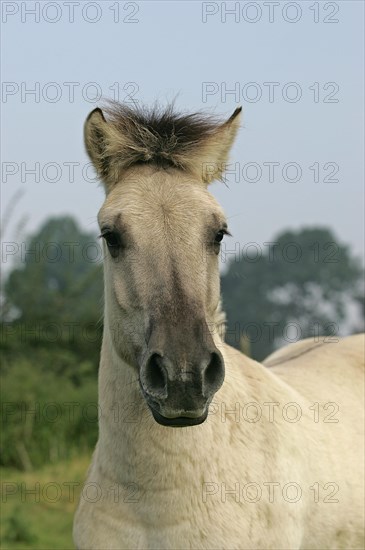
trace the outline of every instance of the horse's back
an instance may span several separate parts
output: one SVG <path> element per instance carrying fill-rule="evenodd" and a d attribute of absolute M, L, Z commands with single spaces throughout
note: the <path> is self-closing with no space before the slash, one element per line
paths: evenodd
<path fill-rule="evenodd" d="M 310 360 L 309 353 L 318 353 L 322 356 L 328 356 L 334 353 L 349 353 L 351 358 L 354 358 L 356 363 L 364 364 L 365 344 L 365 333 L 361 333 L 341 338 L 330 336 L 325 337 L 307 338 L 283 347 L 275 351 L 266 358 L 263 362 L 264 366 L 272 367 L 296 360 L 297 359 Z"/>
<path fill-rule="evenodd" d="M 323 392 L 323 397 L 339 393 L 342 398 L 347 391 L 352 394 L 348 397 L 354 398 L 354 393 L 361 399 L 363 395 L 364 364 L 365 348 L 365 334 L 357 334 L 341 339 L 334 339 L 323 337 L 317 341 L 309 338 L 290 345 L 276 351 L 263 361 L 263 364 L 300 393 L 313 400 Z"/>
<path fill-rule="evenodd" d="M 303 542 L 303 548 L 363 548 L 364 493 L 363 482 L 364 394 L 364 360 L 365 334 L 359 334 L 336 341 L 315 342 L 309 339 L 288 346 L 274 353 L 263 362 L 266 367 L 295 391 L 303 413 L 307 420 L 302 425 L 308 471 L 308 482 L 304 485 L 312 487 L 312 481 L 323 483 L 327 489 L 333 487 L 337 492 L 334 500 L 324 498 L 321 506 L 317 505 L 317 513 L 312 516 L 310 529 L 306 532 Z M 336 528 L 335 539 L 328 540 L 325 526 L 332 523 Z M 336 506 L 328 506 L 327 502 L 337 502 Z"/>

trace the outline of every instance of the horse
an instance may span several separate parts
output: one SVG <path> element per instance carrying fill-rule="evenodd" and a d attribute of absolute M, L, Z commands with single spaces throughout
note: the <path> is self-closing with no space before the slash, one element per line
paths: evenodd
<path fill-rule="evenodd" d="M 84 128 L 86 150 L 107 193 L 98 216 L 104 256 L 104 323 L 99 374 L 99 436 L 74 519 L 73 537 L 77 549 L 333 549 L 364 549 L 363 432 L 363 365 L 364 335 L 353 335 L 334 342 L 318 337 L 290 344 L 259 363 L 225 343 L 220 291 L 219 260 L 220 243 L 230 231 L 223 210 L 207 188 L 213 180 L 222 180 L 229 152 L 239 128 L 240 107 L 225 122 L 205 113 L 177 113 L 173 107 L 133 107 L 113 102 L 90 112 Z"/>

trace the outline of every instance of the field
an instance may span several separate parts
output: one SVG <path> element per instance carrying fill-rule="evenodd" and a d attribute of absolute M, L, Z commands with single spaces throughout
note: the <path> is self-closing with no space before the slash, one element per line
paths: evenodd
<path fill-rule="evenodd" d="M 20 472 L 14 469 L 2 468 L 1 473 L 2 498 L 1 509 L 1 523 L 0 534 L 1 550 L 16 550 L 40 549 L 45 550 L 56 549 L 65 550 L 74 549 L 72 538 L 72 528 L 73 516 L 90 460 L 90 456 L 81 456 L 72 460 L 56 463 L 31 472 Z"/>

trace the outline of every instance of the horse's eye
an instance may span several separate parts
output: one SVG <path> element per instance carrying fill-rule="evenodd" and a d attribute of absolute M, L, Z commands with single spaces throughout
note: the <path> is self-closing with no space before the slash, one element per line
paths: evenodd
<path fill-rule="evenodd" d="M 108 246 L 114 247 L 119 246 L 120 242 L 120 240 L 118 234 L 114 232 L 107 232 L 109 233 L 105 233 L 102 235 L 103 237 L 106 241 Z"/>
<path fill-rule="evenodd" d="M 219 243 L 221 242 L 223 238 L 225 233 L 222 230 L 218 232 L 215 237 L 215 243 Z"/>
<path fill-rule="evenodd" d="M 112 256 L 115 256 L 118 252 L 118 251 L 121 246 L 121 240 L 119 234 L 115 232 L 109 231 L 111 232 L 106 232 L 101 235 L 105 240 L 109 250 Z"/>

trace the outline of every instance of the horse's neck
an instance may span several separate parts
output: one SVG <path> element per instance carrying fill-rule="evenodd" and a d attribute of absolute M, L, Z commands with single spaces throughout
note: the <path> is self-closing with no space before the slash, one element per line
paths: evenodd
<path fill-rule="evenodd" d="M 108 334 L 104 332 L 99 378 L 100 431 L 97 455 L 99 466 L 106 476 L 121 483 L 130 483 L 144 476 L 151 483 L 165 483 L 160 478 L 156 479 L 156 472 L 161 469 L 162 460 L 165 473 L 168 469 L 169 456 L 182 457 L 180 474 L 182 478 L 191 476 L 191 463 L 205 467 L 211 456 L 212 448 L 217 449 L 217 440 L 223 448 L 230 445 L 231 429 L 227 429 L 226 416 L 228 424 L 235 417 L 238 404 L 247 403 L 258 400 L 256 380 L 252 373 L 257 369 L 255 363 L 232 348 L 223 348 L 226 366 L 226 379 L 221 389 L 214 398 L 207 421 L 201 426 L 177 429 L 162 427 L 155 422 L 140 392 L 137 372 L 118 357 L 109 340 Z M 242 421 L 239 429 L 242 436 L 249 427 Z"/>

